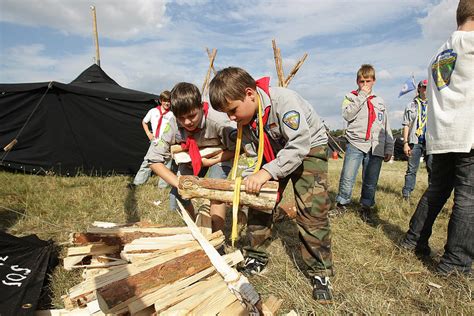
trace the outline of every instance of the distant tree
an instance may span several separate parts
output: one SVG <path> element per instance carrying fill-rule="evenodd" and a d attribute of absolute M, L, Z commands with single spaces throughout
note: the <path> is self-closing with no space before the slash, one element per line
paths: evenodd
<path fill-rule="evenodd" d="M 339 137 L 343 135 L 344 131 L 345 130 L 339 129 L 335 130 L 330 131 L 330 135 L 334 137 Z"/>
<path fill-rule="evenodd" d="M 401 129 L 392 129 L 392 133 L 393 137 L 402 137 L 403 133 L 403 128 L 399 128 Z"/>

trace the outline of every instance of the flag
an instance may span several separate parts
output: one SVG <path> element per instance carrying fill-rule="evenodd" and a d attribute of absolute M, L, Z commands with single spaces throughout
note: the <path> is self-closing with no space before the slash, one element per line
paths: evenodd
<path fill-rule="evenodd" d="M 405 94 L 416 89 L 413 76 L 412 78 L 407 79 L 402 88 L 400 92 L 398 97 L 400 97 Z"/>

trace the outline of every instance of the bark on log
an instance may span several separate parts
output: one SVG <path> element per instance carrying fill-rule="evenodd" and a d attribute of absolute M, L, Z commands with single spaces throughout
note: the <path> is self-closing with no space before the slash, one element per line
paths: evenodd
<path fill-rule="evenodd" d="M 97 297 L 102 310 L 107 313 L 124 307 L 129 301 L 146 294 L 161 287 L 174 282 L 185 277 L 195 274 L 211 266 L 211 263 L 204 251 L 196 251 L 158 265 L 130 277 L 112 283 L 98 289 L 97 292 Z"/>
<path fill-rule="evenodd" d="M 194 198 L 204 198 L 228 203 L 232 203 L 233 199 L 234 181 L 229 180 L 217 179 L 200 178 L 192 176 L 180 176 L 178 188 L 180 196 L 187 199 Z M 268 181 L 262 188 L 258 195 L 246 193 L 243 184 L 241 187 L 240 204 L 248 206 L 254 209 L 265 210 L 270 210 L 274 208 L 276 203 L 278 188 L 278 182 Z"/>

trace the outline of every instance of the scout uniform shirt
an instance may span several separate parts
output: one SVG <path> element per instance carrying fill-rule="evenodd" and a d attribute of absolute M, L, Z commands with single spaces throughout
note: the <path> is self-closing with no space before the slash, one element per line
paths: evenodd
<path fill-rule="evenodd" d="M 145 158 L 150 163 L 164 163 L 171 158 L 170 146 L 176 144 L 180 144 L 186 141 L 188 135 L 192 135 L 196 141 L 197 145 L 200 147 L 218 146 L 222 145 L 225 150 L 235 150 L 236 130 L 235 123 L 230 121 L 226 115 L 216 111 L 209 107 L 208 114 L 203 116 L 199 127 L 194 133 L 190 133 L 176 123 L 169 125 L 169 128 L 165 128 L 160 138 L 151 144 Z M 226 161 L 221 164 L 231 166 L 232 161 Z"/>
<path fill-rule="evenodd" d="M 470 152 L 474 144 L 474 130 L 473 126 L 474 118 L 474 31 L 469 32 L 463 31 L 455 31 L 444 45 L 440 47 L 437 53 L 430 62 L 428 78 L 427 97 L 429 105 L 426 138 L 427 150 L 428 154 L 438 154 L 452 152 Z"/>
<path fill-rule="evenodd" d="M 427 105 L 427 101 L 422 99 L 417 96 L 413 101 L 408 104 L 404 112 L 402 126 L 407 126 L 409 129 L 408 140 L 407 140 L 409 144 L 418 144 L 421 139 L 424 144 L 424 134 L 426 125 L 421 127 L 421 134 L 419 137 L 416 133 L 422 123 L 424 118 L 426 121 Z M 420 116 L 419 109 L 422 111 Z"/>
<path fill-rule="evenodd" d="M 352 93 L 346 94 L 342 106 L 342 116 L 347 122 L 347 127 L 345 136 L 349 143 L 366 154 L 371 150 L 373 155 L 383 157 L 387 154 L 393 154 L 394 142 L 388 119 L 388 112 L 386 107 L 382 98 L 372 94 L 373 98 L 371 100 L 375 113 L 375 119 L 371 127 L 369 139 L 365 139 L 368 127 L 369 115 L 367 100 L 369 96 L 363 91 L 359 91 L 357 96 Z"/>
<path fill-rule="evenodd" d="M 309 152 L 311 148 L 327 144 L 327 137 L 325 129 L 319 117 L 310 104 L 295 92 L 286 88 L 276 87 L 270 87 L 270 97 L 261 89 L 257 86 L 257 91 L 261 98 L 262 113 L 264 113 L 266 108 L 271 106 L 267 122 L 264 128 L 269 138 L 275 159 L 265 164 L 261 167 L 271 174 L 272 178 L 276 180 L 284 178 L 289 175 L 301 165 L 304 158 Z M 257 157 L 258 137 L 258 132 L 251 130 L 250 124 L 243 127 L 243 137 L 244 147 L 247 154 L 252 157 Z M 244 172 L 244 176 L 250 174 L 251 168 Z M 258 131 L 258 118 L 256 118 L 257 122 L 257 131 Z"/>

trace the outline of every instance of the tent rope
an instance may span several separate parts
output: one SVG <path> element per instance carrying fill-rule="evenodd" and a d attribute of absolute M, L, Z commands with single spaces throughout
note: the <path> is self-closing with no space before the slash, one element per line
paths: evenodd
<path fill-rule="evenodd" d="M 50 81 L 48 84 L 46 91 L 45 91 L 40 99 L 34 108 L 21 128 L 13 140 L 7 145 L 3 148 L 4 152 L 1 159 L 0 164 L 3 165 L 3 163 L 7 155 L 11 150 L 18 142 L 18 139 L 20 135 L 23 131 L 26 126 L 29 122 L 31 118 L 36 111 L 39 106 L 42 102 L 48 91 L 52 88 L 53 84 L 53 81 Z"/>

